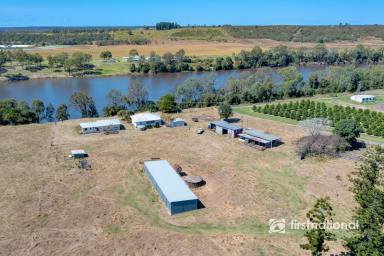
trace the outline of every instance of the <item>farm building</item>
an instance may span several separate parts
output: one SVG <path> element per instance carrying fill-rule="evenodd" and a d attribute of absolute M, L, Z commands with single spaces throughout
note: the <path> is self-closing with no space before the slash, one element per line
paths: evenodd
<path fill-rule="evenodd" d="M 149 179 L 156 190 L 168 211 L 171 215 L 197 209 L 198 207 L 198 199 L 195 195 L 186 184 L 179 176 L 168 162 L 164 160 L 157 160 L 153 161 L 144 161 L 144 170 Z"/>
<path fill-rule="evenodd" d="M 122 123 L 117 119 L 109 119 L 105 120 L 99 120 L 94 122 L 80 123 L 81 132 L 84 134 L 94 133 L 112 131 L 117 131 L 121 129 Z"/>
<path fill-rule="evenodd" d="M 186 123 L 183 119 L 179 118 L 174 118 L 176 119 L 171 120 L 169 126 L 172 127 L 181 127 L 186 125 Z"/>
<path fill-rule="evenodd" d="M 132 56 L 130 56 L 122 57 L 122 61 L 125 62 L 136 62 L 140 61 L 141 57 L 142 56 L 136 55 Z"/>
<path fill-rule="evenodd" d="M 361 103 L 365 103 L 372 102 L 376 100 L 376 97 L 372 95 L 353 95 L 352 97 L 351 95 L 351 100 Z"/>
<path fill-rule="evenodd" d="M 163 122 L 160 116 L 152 113 L 139 113 L 131 116 L 132 123 L 136 128 L 145 127 L 157 127 L 161 126 Z"/>
<path fill-rule="evenodd" d="M 88 157 L 88 154 L 83 150 L 71 150 L 71 155 L 70 153 L 69 157 L 77 158 L 81 158 Z"/>
<path fill-rule="evenodd" d="M 266 133 L 261 131 L 249 129 L 247 129 L 242 133 L 238 135 L 241 140 L 243 140 L 246 145 L 265 148 L 270 148 L 278 144 L 281 140 L 280 138 L 274 135 Z"/>
<path fill-rule="evenodd" d="M 242 133 L 243 129 L 242 127 L 236 126 L 222 120 L 218 120 L 220 121 L 214 121 L 209 123 L 208 128 L 213 130 L 214 128 L 217 134 L 227 134 L 231 137 L 234 138 L 238 136 L 238 134 Z"/>

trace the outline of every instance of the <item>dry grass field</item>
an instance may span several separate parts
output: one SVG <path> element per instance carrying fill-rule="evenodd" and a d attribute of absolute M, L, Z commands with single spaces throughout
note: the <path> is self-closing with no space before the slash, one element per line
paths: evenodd
<path fill-rule="evenodd" d="M 348 175 L 354 171 L 355 162 L 344 159 L 308 159 L 302 162 L 295 156 L 294 143 L 304 132 L 301 128 L 268 120 L 238 116 L 249 127 L 268 131 L 282 137 L 284 145 L 264 151 L 259 151 L 244 145 L 236 140 L 207 131 L 202 135 L 195 134 L 195 129 L 200 126 L 205 128 L 208 122 L 191 123 L 191 116 L 211 116 L 217 118 L 217 111 L 213 108 L 187 111 L 180 115 L 188 121 L 189 126 L 180 128 L 161 128 L 138 132 L 129 125 L 117 135 L 80 135 L 74 130 L 81 120 L 74 120 L 53 124 L 0 127 L 0 196 L 0 255 L 309 255 L 298 246 L 304 241 L 301 232 L 289 231 L 285 234 L 269 234 L 268 220 L 274 218 L 305 220 L 305 214 L 319 196 L 329 196 L 334 207 L 337 221 L 351 221 L 353 199 L 349 189 Z M 141 161 L 151 158 L 161 158 L 181 165 L 188 175 L 202 175 L 207 185 L 194 190 L 206 208 L 170 217 L 143 172 Z M 93 170 L 85 171 L 76 167 L 76 162 L 67 157 L 71 149 L 86 149 Z M 340 242 L 330 245 L 333 252 L 342 249 Z"/>
<path fill-rule="evenodd" d="M 244 39 L 240 40 L 233 40 L 226 42 L 195 40 L 181 40 L 177 41 L 165 40 L 154 40 L 150 45 L 125 45 L 103 46 L 95 46 L 87 45 L 73 46 L 61 48 L 39 48 L 31 49 L 31 52 L 37 52 L 45 57 L 50 54 L 54 54 L 62 52 L 72 53 L 77 51 L 81 51 L 92 54 L 95 59 L 99 59 L 100 52 L 104 50 L 110 50 L 115 57 L 120 57 L 127 56 L 131 49 L 137 49 L 140 54 L 148 56 L 151 51 L 155 51 L 156 53 L 161 55 L 167 52 L 172 52 L 174 53 L 180 49 L 184 49 L 189 56 L 216 56 L 231 55 L 234 53 L 238 53 L 242 50 L 249 50 L 256 46 L 266 49 L 274 48 L 279 45 L 285 45 L 291 48 L 296 48 L 303 47 L 312 48 L 316 46 L 316 43 L 284 42 L 267 39 Z M 369 38 L 364 40 L 355 42 L 339 42 L 327 43 L 326 46 L 333 49 L 337 49 L 352 48 L 359 44 L 374 48 L 384 47 L 384 43 L 381 39 Z"/>

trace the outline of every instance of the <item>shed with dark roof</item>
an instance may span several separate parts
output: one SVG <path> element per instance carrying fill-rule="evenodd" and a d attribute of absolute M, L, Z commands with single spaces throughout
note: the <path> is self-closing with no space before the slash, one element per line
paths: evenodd
<path fill-rule="evenodd" d="M 233 125 L 227 122 L 222 120 L 217 120 L 219 121 L 213 121 L 209 123 L 208 128 L 216 131 L 216 133 L 221 134 L 227 134 L 231 137 L 234 138 L 238 136 L 243 130 L 243 128 L 239 126 Z"/>

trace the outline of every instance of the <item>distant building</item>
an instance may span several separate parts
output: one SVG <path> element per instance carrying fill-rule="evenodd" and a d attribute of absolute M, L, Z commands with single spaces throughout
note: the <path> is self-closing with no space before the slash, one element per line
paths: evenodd
<path fill-rule="evenodd" d="M 157 160 L 153 161 L 144 161 L 144 170 L 148 178 L 151 182 L 153 186 L 158 193 L 160 198 L 163 202 L 168 211 L 171 215 L 184 212 L 193 210 L 198 209 L 198 199 L 194 193 L 190 189 L 187 185 L 174 170 L 168 162 L 164 160 Z"/>
<path fill-rule="evenodd" d="M 186 123 L 183 119 L 179 118 L 174 118 L 176 119 L 171 120 L 169 126 L 172 127 L 181 127 L 186 125 Z"/>
<path fill-rule="evenodd" d="M 280 143 L 281 139 L 277 136 L 260 131 L 256 130 L 248 129 L 242 133 L 238 135 L 239 138 L 244 141 L 244 143 L 250 146 L 260 146 L 264 148 L 270 148 Z"/>
<path fill-rule="evenodd" d="M 70 157 L 77 158 L 81 158 L 88 157 L 88 154 L 83 150 L 72 150 L 70 156 Z"/>
<path fill-rule="evenodd" d="M 376 97 L 372 95 L 353 95 L 352 97 L 351 95 L 351 100 L 361 103 L 367 103 L 372 102 L 376 100 Z"/>
<path fill-rule="evenodd" d="M 30 48 L 34 46 L 32 45 L 0 45 L 0 49 L 7 49 L 22 48 Z"/>
<path fill-rule="evenodd" d="M 117 119 L 109 119 L 105 120 L 100 120 L 93 122 L 80 123 L 81 131 L 83 134 L 96 133 L 100 132 L 117 131 L 121 129 L 122 123 Z"/>
<path fill-rule="evenodd" d="M 225 121 L 221 120 L 217 121 L 214 121 L 209 123 L 208 128 L 216 131 L 216 133 L 221 134 L 228 134 L 230 137 L 235 138 L 239 135 L 238 134 L 242 133 L 243 129 L 242 127 L 236 126 L 229 123 Z"/>
<path fill-rule="evenodd" d="M 137 62 L 141 60 L 141 56 L 137 55 L 133 55 L 135 56 L 130 56 L 122 57 L 122 61 L 125 62 Z"/>
<path fill-rule="evenodd" d="M 139 113 L 131 116 L 132 123 L 136 128 L 143 127 L 158 127 L 162 125 L 164 123 L 163 122 L 160 116 L 152 113 Z"/>

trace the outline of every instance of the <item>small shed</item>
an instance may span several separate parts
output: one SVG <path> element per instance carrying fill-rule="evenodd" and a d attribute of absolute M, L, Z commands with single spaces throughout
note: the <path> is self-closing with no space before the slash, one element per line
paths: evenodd
<path fill-rule="evenodd" d="M 239 134 L 239 138 L 244 141 L 245 144 L 251 146 L 260 146 L 263 148 L 272 148 L 272 147 L 277 145 L 281 140 L 280 138 L 274 135 L 261 131 L 249 129 L 248 129 L 243 132 L 243 133 Z"/>
<path fill-rule="evenodd" d="M 148 178 L 158 193 L 160 198 L 163 202 L 168 211 L 171 215 L 188 211 L 194 210 L 198 208 L 198 199 L 194 193 L 190 189 L 186 184 L 174 170 L 171 165 L 167 161 L 163 160 L 157 160 L 153 161 L 144 161 L 144 170 Z"/>
<path fill-rule="evenodd" d="M 372 95 L 353 95 L 352 97 L 351 95 L 351 100 L 361 103 L 365 103 L 374 102 L 376 100 L 376 96 Z"/>
<path fill-rule="evenodd" d="M 80 123 L 81 132 L 84 134 L 95 133 L 110 131 L 119 131 L 121 128 L 122 124 L 119 119 L 108 119 L 104 120 L 100 120 L 93 122 Z"/>
<path fill-rule="evenodd" d="M 221 120 L 217 121 L 210 122 L 208 125 L 208 128 L 216 131 L 216 133 L 221 134 L 228 134 L 230 137 L 235 138 L 240 134 L 242 133 L 243 129 L 244 128 L 234 125 L 233 125 L 225 121 Z"/>
<path fill-rule="evenodd" d="M 88 154 L 83 150 L 71 150 L 71 155 L 70 153 L 69 157 L 78 158 L 83 158 L 88 157 Z"/>
<path fill-rule="evenodd" d="M 186 125 L 186 123 L 183 119 L 179 118 L 176 118 L 170 121 L 170 127 L 181 127 Z"/>

